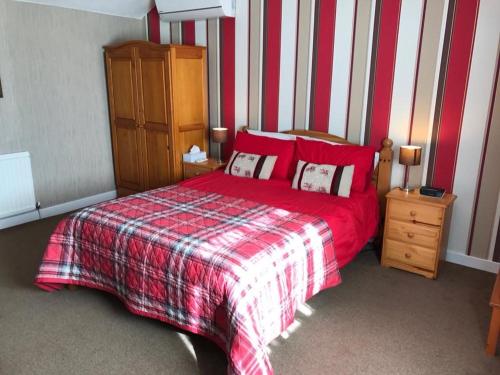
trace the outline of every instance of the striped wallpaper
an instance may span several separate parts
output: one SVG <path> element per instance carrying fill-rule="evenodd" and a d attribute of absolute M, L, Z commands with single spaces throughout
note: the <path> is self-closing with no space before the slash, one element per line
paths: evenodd
<path fill-rule="evenodd" d="M 410 179 L 413 184 L 429 184 L 446 188 L 458 196 L 453 213 L 448 248 L 448 254 L 465 255 L 500 262 L 500 238 L 497 234 L 500 211 L 500 176 L 496 162 L 500 157 L 500 92 L 498 85 L 500 22 L 500 2 L 496 0 L 237 0 L 236 18 L 162 23 L 154 8 L 148 15 L 149 39 L 154 42 L 194 44 L 208 46 L 210 127 L 223 126 L 232 134 L 242 125 L 267 131 L 280 131 L 294 128 L 325 131 L 345 137 L 353 142 L 378 146 L 384 137 L 390 137 L 395 143 L 395 161 L 398 156 L 398 146 L 411 143 L 424 148 L 422 164 L 411 169 Z M 404 169 L 396 161 L 393 166 L 392 185 L 401 185 Z M 230 141 L 225 149 L 227 158 L 232 145 Z"/>

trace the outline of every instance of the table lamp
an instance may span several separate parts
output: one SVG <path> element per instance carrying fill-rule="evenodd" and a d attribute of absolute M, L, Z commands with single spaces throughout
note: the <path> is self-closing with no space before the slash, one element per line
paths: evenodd
<path fill-rule="evenodd" d="M 408 183 L 409 175 L 409 167 L 412 166 L 420 165 L 421 159 L 421 154 L 422 148 L 419 146 L 406 145 L 404 146 L 400 146 L 399 159 L 399 163 L 405 166 L 404 184 L 405 185 L 399 188 L 405 192 L 409 192 L 415 189 L 409 187 Z"/>
<path fill-rule="evenodd" d="M 227 128 L 217 127 L 216 128 L 212 128 L 211 133 L 212 140 L 213 142 L 218 144 L 219 150 L 217 163 L 221 164 L 223 163 L 221 155 L 222 155 L 221 144 L 226 142 L 227 140 Z"/>

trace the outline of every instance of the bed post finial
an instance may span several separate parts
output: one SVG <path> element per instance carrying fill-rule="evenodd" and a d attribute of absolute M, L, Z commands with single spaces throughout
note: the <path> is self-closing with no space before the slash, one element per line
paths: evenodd
<path fill-rule="evenodd" d="M 387 148 L 392 149 L 393 143 L 393 141 L 389 138 L 385 138 L 382 142 L 383 148 Z"/>
<path fill-rule="evenodd" d="M 380 155 L 378 167 L 377 186 L 377 192 L 379 200 L 381 212 L 383 216 L 385 212 L 385 195 L 390 191 L 391 187 L 391 177 L 392 167 L 393 149 L 392 151 L 393 141 L 389 138 L 385 138 L 382 142 L 382 147 L 380 151 Z"/>

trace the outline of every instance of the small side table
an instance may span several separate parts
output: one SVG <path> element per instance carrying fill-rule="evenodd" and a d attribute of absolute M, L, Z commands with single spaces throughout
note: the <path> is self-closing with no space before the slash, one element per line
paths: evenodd
<path fill-rule="evenodd" d="M 215 159 L 210 158 L 206 161 L 198 163 L 183 162 L 184 179 L 186 179 L 202 175 L 216 170 L 221 168 L 225 168 L 226 163 L 219 164 Z"/>
<path fill-rule="evenodd" d="M 381 262 L 382 266 L 396 268 L 422 275 L 428 278 L 435 279 L 438 273 L 439 261 L 443 252 L 447 245 L 447 233 L 450 221 L 452 205 L 457 196 L 450 194 L 446 194 L 441 198 L 428 197 L 420 194 L 418 190 L 408 193 L 396 188 L 391 191 L 386 195 L 387 201 L 386 215 L 383 242 L 383 248 Z"/>

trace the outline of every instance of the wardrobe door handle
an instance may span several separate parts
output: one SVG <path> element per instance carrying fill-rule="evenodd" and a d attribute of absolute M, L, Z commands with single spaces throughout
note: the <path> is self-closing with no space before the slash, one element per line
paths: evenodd
<path fill-rule="evenodd" d="M 410 212 L 410 216 L 415 217 L 417 213 L 415 212 L 417 211 L 411 210 Z"/>
<path fill-rule="evenodd" d="M 405 258 L 408 259 L 412 258 L 411 257 L 411 254 L 407 252 L 405 254 Z"/>
<path fill-rule="evenodd" d="M 407 233 L 408 238 L 414 238 L 415 234 L 410 232 Z"/>

